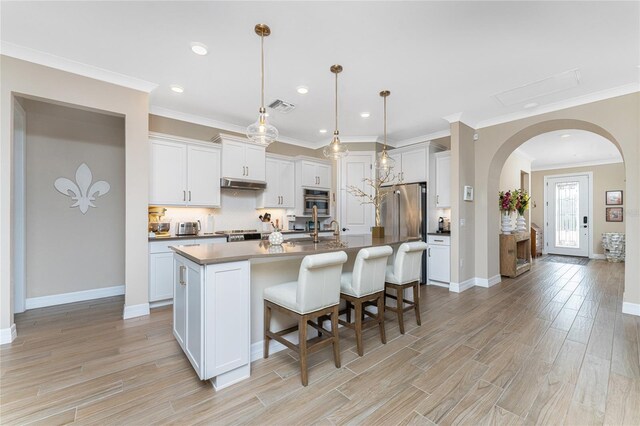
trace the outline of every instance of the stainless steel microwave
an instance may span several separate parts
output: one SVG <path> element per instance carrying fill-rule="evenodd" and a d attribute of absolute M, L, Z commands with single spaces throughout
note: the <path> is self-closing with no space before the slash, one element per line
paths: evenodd
<path fill-rule="evenodd" d="M 304 206 L 304 214 L 311 214 L 314 204 L 317 208 L 318 214 L 323 215 L 329 215 L 330 205 L 330 195 L 329 191 L 324 190 L 304 189 L 304 194 L 303 198 Z"/>

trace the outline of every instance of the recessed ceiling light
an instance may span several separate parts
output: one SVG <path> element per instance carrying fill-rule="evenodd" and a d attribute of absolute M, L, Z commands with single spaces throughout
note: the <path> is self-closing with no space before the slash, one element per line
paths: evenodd
<path fill-rule="evenodd" d="M 370 117 L 370 113 L 368 112 L 364 112 L 360 113 L 360 116 L 363 118 L 368 118 Z"/>
<path fill-rule="evenodd" d="M 297 93 L 302 94 L 307 94 L 309 90 L 308 87 L 304 86 L 298 86 L 296 89 Z"/>
<path fill-rule="evenodd" d="M 532 103 L 528 103 L 524 105 L 524 108 L 527 109 L 533 108 L 538 106 L 538 103 L 534 102 L 530 102 Z"/>
<path fill-rule="evenodd" d="M 178 85 L 171 85 L 171 90 L 177 93 L 182 93 L 184 92 L 184 88 Z"/>
<path fill-rule="evenodd" d="M 571 134 L 566 133 L 564 134 L 563 134 L 559 137 L 563 138 L 567 138 L 571 137 Z"/>
<path fill-rule="evenodd" d="M 319 133 L 323 134 L 327 133 L 327 130 L 325 129 L 321 129 L 320 128 Z"/>
<path fill-rule="evenodd" d="M 196 54 L 202 56 L 206 55 L 208 53 L 208 49 L 206 45 L 202 43 L 196 42 L 192 42 L 191 45 L 191 50 Z"/>

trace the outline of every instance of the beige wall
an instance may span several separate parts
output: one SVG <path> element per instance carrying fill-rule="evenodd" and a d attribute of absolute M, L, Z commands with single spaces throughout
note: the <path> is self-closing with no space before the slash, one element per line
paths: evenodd
<path fill-rule="evenodd" d="M 636 93 L 617 97 L 487 127 L 478 130 L 479 139 L 476 143 L 475 157 L 476 195 L 485 194 L 476 197 L 475 206 L 476 222 L 488 225 L 476 227 L 475 237 L 476 277 L 487 279 L 499 275 L 499 212 L 495 203 L 502 166 L 510 154 L 519 146 L 536 135 L 551 131 L 566 129 L 580 129 L 595 132 L 607 138 L 616 144 L 621 151 L 626 164 L 625 201 L 625 223 L 627 259 L 640 259 L 640 175 L 638 166 L 640 162 L 639 143 L 640 125 L 640 93 Z M 640 304 L 640 285 L 638 281 L 640 274 L 640 262 L 628 260 L 625 264 L 625 287 L 624 302 Z"/>
<path fill-rule="evenodd" d="M 125 221 L 125 282 L 126 286 L 125 307 L 148 304 L 148 258 L 147 213 L 149 177 L 148 120 L 148 94 L 138 91 L 5 56 L 0 57 L 0 329 L 9 329 L 13 323 L 13 282 L 11 245 L 13 130 L 13 95 L 20 95 L 39 98 L 65 104 L 118 114 L 125 116 L 125 183 L 126 187 L 125 202 L 126 206 Z"/>
<path fill-rule="evenodd" d="M 22 103 L 27 115 L 26 152 L 26 297 L 29 298 L 123 285 L 125 281 L 124 249 L 125 245 L 125 149 L 124 118 L 76 109 L 25 99 Z M 110 192 L 94 201 L 96 208 L 91 208 L 83 215 L 78 208 L 70 208 L 74 201 L 55 190 L 53 183 L 58 177 L 66 177 L 75 182 L 75 172 L 81 163 L 87 163 L 93 175 L 93 182 L 104 180 L 110 184 Z"/>
<path fill-rule="evenodd" d="M 531 221 L 542 227 L 544 215 L 544 177 L 554 175 L 587 172 L 593 172 L 593 212 L 594 216 L 591 220 L 593 228 L 593 253 L 600 254 L 604 253 L 601 243 L 601 234 L 605 232 L 625 232 L 625 222 L 606 222 L 605 218 L 606 208 L 605 199 L 605 190 L 619 190 L 625 188 L 625 167 L 623 163 L 605 165 L 537 171 L 532 172 L 532 201 L 535 201 L 536 207 L 531 209 Z M 627 194 L 623 191 L 623 203 Z"/>
<path fill-rule="evenodd" d="M 529 178 L 530 180 L 531 168 L 531 160 L 517 152 L 513 152 L 507 159 L 502 169 L 500 176 L 499 190 L 502 191 L 517 189 L 521 189 L 521 172 L 525 172 L 529 174 Z M 529 186 L 530 188 L 530 181 Z"/>

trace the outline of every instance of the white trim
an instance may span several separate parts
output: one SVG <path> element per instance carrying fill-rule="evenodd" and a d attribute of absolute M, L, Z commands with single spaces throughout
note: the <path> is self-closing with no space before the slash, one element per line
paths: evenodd
<path fill-rule="evenodd" d="M 447 116 L 441 117 L 445 120 L 451 124 L 457 122 L 461 121 L 463 114 L 463 112 L 457 112 L 459 113 L 454 113 Z"/>
<path fill-rule="evenodd" d="M 181 112 L 158 106 L 150 105 L 149 110 L 149 114 L 155 115 L 201 125 L 218 129 L 242 134 L 243 136 L 246 132 L 246 126 L 243 126 L 212 119 L 198 115 Z M 310 142 L 305 141 L 280 135 L 276 141 L 279 142 L 303 147 L 311 149 L 316 149 L 315 144 Z M 248 141 L 246 137 L 244 141 Z"/>
<path fill-rule="evenodd" d="M 263 358 L 264 341 L 259 341 L 251 344 L 251 362 L 258 360 Z M 287 349 L 287 347 L 279 342 L 271 339 L 269 351 L 270 355 L 281 351 Z M 297 333 L 296 336 L 297 339 Z"/>
<path fill-rule="evenodd" d="M 640 83 L 631 83 L 629 84 L 592 93 L 544 105 L 528 110 L 519 111 L 479 121 L 473 128 L 478 129 L 484 128 L 518 120 L 548 113 L 578 106 L 625 95 L 640 91 Z"/>
<path fill-rule="evenodd" d="M 4 41 L 2 41 L 0 45 L 1 54 L 11 57 L 49 67 L 94 79 L 124 87 L 149 93 L 158 87 L 158 84 L 93 66 L 37 50 L 18 45 Z"/>
<path fill-rule="evenodd" d="M 606 256 L 603 254 L 598 254 L 594 253 L 589 256 L 590 259 L 599 260 L 606 260 Z"/>
<path fill-rule="evenodd" d="M 620 159 L 611 159 L 609 160 L 596 160 L 584 162 L 576 163 L 563 163 L 545 166 L 535 167 L 531 166 L 531 172 L 540 171 L 560 169 L 573 168 L 594 166 L 610 164 L 624 163 L 624 160 Z"/>
<path fill-rule="evenodd" d="M 623 314 L 628 314 L 638 316 L 640 316 L 640 304 L 636 303 L 627 302 L 623 302 L 622 311 Z"/>
<path fill-rule="evenodd" d="M 14 177 L 13 188 L 14 194 L 13 213 L 14 217 L 12 241 L 12 249 L 14 253 L 12 268 L 14 287 L 14 313 L 20 313 L 25 311 L 26 289 L 26 194 L 25 190 L 26 180 L 26 122 L 27 118 L 25 110 L 14 96 L 13 99 L 14 115 L 11 120 L 14 124 L 12 139 L 14 154 Z M 19 123 L 24 126 L 15 127 L 17 117 L 20 117 Z"/>
<path fill-rule="evenodd" d="M 394 142 L 389 142 L 388 145 L 397 148 L 399 148 L 424 142 L 430 142 L 436 139 L 450 136 L 450 128 L 445 130 L 439 131 L 424 135 L 406 139 Z M 438 144 L 434 144 L 434 146 L 439 146 Z"/>
<path fill-rule="evenodd" d="M 66 293 L 29 298 L 26 299 L 25 304 L 26 309 L 32 309 L 84 301 L 116 296 L 125 294 L 125 285 L 116 286 L 89 290 Z"/>
<path fill-rule="evenodd" d="M 0 345 L 2 345 L 10 343 L 14 340 L 16 339 L 17 335 L 16 325 L 12 324 L 10 328 L 0 329 Z"/>
<path fill-rule="evenodd" d="M 427 280 L 427 285 L 440 287 L 445 288 L 450 288 L 450 284 L 448 283 L 431 280 Z"/>
<path fill-rule="evenodd" d="M 498 274 L 488 278 L 475 277 L 475 285 L 480 287 L 487 288 L 491 287 L 501 282 L 501 276 Z"/>
<path fill-rule="evenodd" d="M 150 302 L 149 305 L 150 309 L 161 307 L 169 305 L 173 305 L 173 299 L 165 299 L 167 300 L 163 300 L 152 302 Z"/>
<path fill-rule="evenodd" d="M 129 319 L 137 317 L 149 315 L 150 313 L 149 303 L 142 303 L 144 304 L 131 305 L 127 306 L 127 305 L 124 306 L 123 315 L 123 319 Z"/>
<path fill-rule="evenodd" d="M 471 288 L 475 286 L 476 278 L 475 280 L 475 277 L 462 282 L 463 283 L 457 283 L 451 282 L 449 288 L 450 291 L 453 292 L 460 293 Z"/>

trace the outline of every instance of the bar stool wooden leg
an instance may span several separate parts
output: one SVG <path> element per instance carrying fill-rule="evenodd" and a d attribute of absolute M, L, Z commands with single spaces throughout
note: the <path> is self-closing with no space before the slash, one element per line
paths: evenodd
<path fill-rule="evenodd" d="M 420 311 L 419 288 L 419 284 L 420 283 L 416 282 L 413 285 L 413 292 L 414 306 L 417 325 L 420 326 L 421 324 Z"/>
<path fill-rule="evenodd" d="M 398 319 L 399 325 L 399 329 L 401 334 L 405 334 L 403 312 L 404 314 L 404 290 L 400 287 L 396 287 L 396 311 Z"/>
<path fill-rule="evenodd" d="M 355 308 L 355 330 L 357 347 L 357 351 L 359 356 L 363 356 L 363 349 L 362 332 L 363 314 L 362 310 L 363 310 L 362 302 L 357 300 L 354 304 Z"/>
<path fill-rule="evenodd" d="M 332 311 L 331 316 L 331 331 L 333 335 L 333 348 L 334 362 L 336 367 L 340 368 L 341 364 L 340 357 L 339 338 L 338 325 L 339 310 L 339 306 L 335 306 Z"/>
<path fill-rule="evenodd" d="M 386 335 L 384 323 L 385 298 L 384 292 L 377 298 L 377 308 L 378 312 L 377 314 L 377 318 L 379 326 L 381 341 L 384 344 L 386 344 Z"/>
<path fill-rule="evenodd" d="M 306 315 L 302 315 L 299 320 L 299 353 L 302 385 L 307 387 L 308 381 L 307 354 L 307 319 Z"/>
<path fill-rule="evenodd" d="M 348 301 L 346 301 L 346 322 L 350 323 L 351 321 L 351 303 Z"/>
<path fill-rule="evenodd" d="M 268 358 L 269 354 L 269 345 L 271 338 L 267 335 L 270 329 L 271 313 L 271 308 L 267 304 L 265 300 L 264 307 L 264 344 L 263 342 L 264 350 L 264 358 Z"/>

